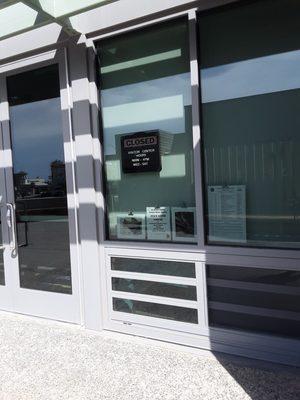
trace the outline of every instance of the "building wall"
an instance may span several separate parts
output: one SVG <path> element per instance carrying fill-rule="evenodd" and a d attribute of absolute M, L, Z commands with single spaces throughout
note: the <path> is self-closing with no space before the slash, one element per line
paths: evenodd
<path fill-rule="evenodd" d="M 201 145 L 200 97 L 196 18 L 196 10 L 233 2 L 219 0 L 211 1 L 203 0 L 196 1 L 180 0 L 172 1 L 123 0 L 114 2 L 71 18 L 72 26 L 83 34 L 69 38 L 57 24 L 51 24 L 0 42 L 0 73 L 25 66 L 49 62 L 55 55 L 55 49 L 63 48 L 66 64 L 67 80 L 64 93 L 67 97 L 63 114 L 71 120 L 74 155 L 74 181 L 76 194 L 72 211 L 76 214 L 79 243 L 79 267 L 78 272 L 82 323 L 86 328 L 95 330 L 108 329 L 180 343 L 187 345 L 298 365 L 300 345 L 297 338 L 289 339 L 209 326 L 208 321 L 209 302 L 214 302 L 213 284 L 212 269 L 207 270 L 207 265 L 222 266 L 229 271 L 231 267 L 266 269 L 270 271 L 295 272 L 299 271 L 299 252 L 295 250 L 286 250 L 206 245 L 203 207 Z M 173 19 L 179 15 L 187 16 L 189 22 L 190 58 L 192 97 L 191 119 L 193 143 L 198 233 L 198 245 L 174 244 L 114 242 L 106 240 L 104 211 L 105 205 L 103 179 L 103 146 L 101 138 L 101 109 L 95 64 L 97 60 L 94 42 L 110 36 Z M 166 283 L 179 284 L 184 281 L 197 288 L 197 300 L 193 303 L 169 301 L 169 306 L 189 304 L 198 311 L 198 326 L 190 326 L 172 321 L 159 321 L 141 316 L 129 316 L 116 314 L 112 307 L 112 294 L 111 279 L 123 276 L 112 269 L 116 258 L 187 263 L 194 265 L 196 273 L 194 277 L 170 278 Z M 127 275 L 128 280 L 139 277 L 133 273 Z M 207 289 L 207 273 L 211 282 Z M 123 199 L 128 195 L 124 188 Z M 211 184 L 217 183 L 210 177 Z M 238 270 L 230 270 L 237 274 Z"/>

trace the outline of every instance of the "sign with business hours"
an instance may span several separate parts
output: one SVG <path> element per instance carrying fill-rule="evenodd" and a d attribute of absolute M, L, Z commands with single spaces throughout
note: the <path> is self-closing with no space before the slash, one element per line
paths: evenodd
<path fill-rule="evenodd" d="M 121 137 L 121 145 L 122 167 L 123 173 L 155 172 L 161 171 L 161 163 L 160 150 L 159 135 L 159 131 L 150 131 L 146 132 L 141 132 Z"/>

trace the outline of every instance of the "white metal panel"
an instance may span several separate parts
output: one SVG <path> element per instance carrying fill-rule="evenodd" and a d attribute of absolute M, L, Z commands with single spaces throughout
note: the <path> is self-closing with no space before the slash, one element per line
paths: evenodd
<path fill-rule="evenodd" d="M 200 324 L 198 323 L 187 323 L 178 321 L 174 321 L 166 318 L 159 318 L 116 311 L 113 310 L 113 305 L 112 298 L 121 298 L 147 302 L 194 309 L 198 311 L 198 319 L 203 320 L 201 313 L 199 316 L 199 308 L 203 312 L 200 308 L 204 306 L 199 304 L 199 298 L 201 303 L 201 294 L 197 301 L 186 300 L 174 298 L 125 292 L 117 291 L 112 290 L 111 277 L 120 273 L 125 275 L 122 276 L 130 276 L 132 280 L 141 275 L 146 278 L 150 276 L 149 274 L 134 272 L 126 272 L 114 270 L 111 270 L 111 257 L 107 254 L 105 265 L 106 269 L 106 288 L 105 292 L 106 296 L 104 318 L 104 328 L 108 328 L 110 325 L 110 321 L 115 320 L 123 321 L 126 324 L 137 324 L 141 323 L 153 327 L 163 327 L 161 328 L 197 333 L 204 332 Z M 193 287 L 197 282 L 197 278 L 183 278 L 176 276 L 157 275 L 151 274 L 152 276 L 150 281 L 162 281 L 167 283 L 180 282 L 179 284 L 193 283 Z"/>

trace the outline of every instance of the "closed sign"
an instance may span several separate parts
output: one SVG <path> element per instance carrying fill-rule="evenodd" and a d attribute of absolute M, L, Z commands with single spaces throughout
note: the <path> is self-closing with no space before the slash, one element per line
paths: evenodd
<path fill-rule="evenodd" d="M 145 172 L 157 172 L 161 171 L 161 162 L 159 140 L 159 131 L 149 131 L 147 132 L 141 132 L 121 137 L 122 169 L 124 173 Z"/>

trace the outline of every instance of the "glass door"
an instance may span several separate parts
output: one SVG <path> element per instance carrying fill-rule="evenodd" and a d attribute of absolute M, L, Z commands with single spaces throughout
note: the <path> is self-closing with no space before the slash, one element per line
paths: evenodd
<path fill-rule="evenodd" d="M 2 122 L 5 168 L 6 198 L 5 205 L 9 247 L 5 252 L 4 263 L 9 267 L 10 283 L 14 311 L 72 322 L 80 322 L 77 270 L 77 249 L 75 211 L 71 209 L 71 201 L 73 193 L 73 172 L 72 159 L 68 151 L 71 140 L 68 127 L 63 122 L 61 91 L 66 89 L 62 87 L 65 80 L 61 58 L 57 57 L 54 63 L 20 72 L 11 72 L 2 79 L 2 87 L 7 95 L 3 103 L 9 123 Z M 0 263 L 0 279 L 5 279 L 2 272 Z"/>

